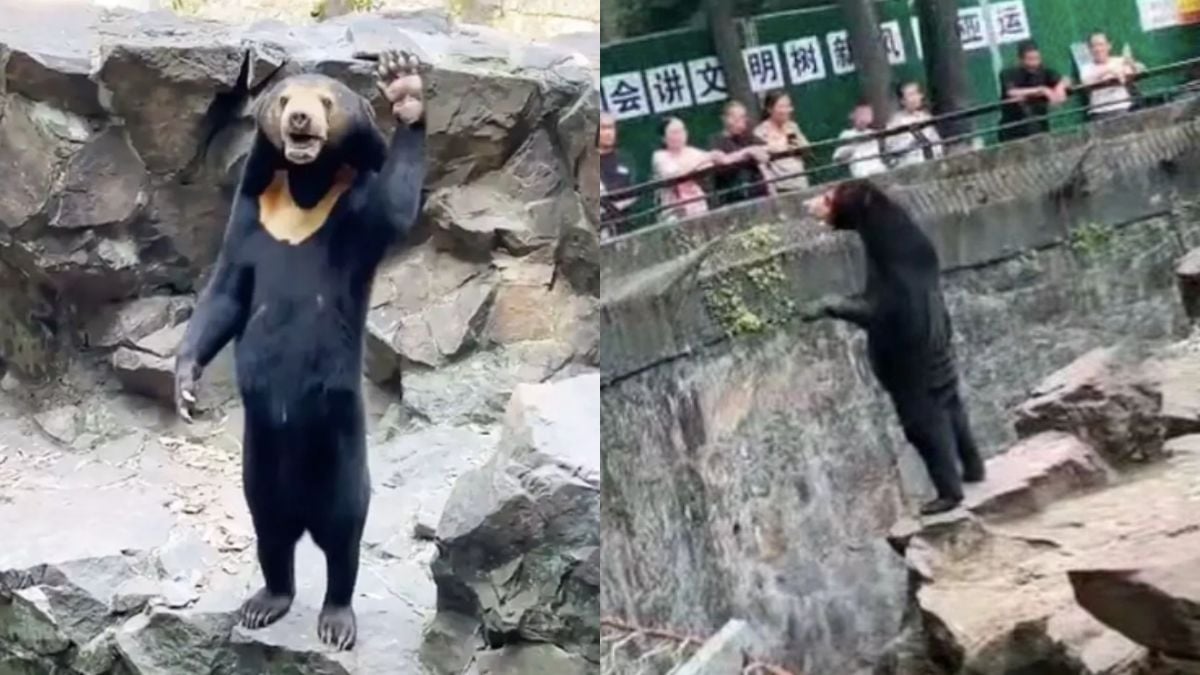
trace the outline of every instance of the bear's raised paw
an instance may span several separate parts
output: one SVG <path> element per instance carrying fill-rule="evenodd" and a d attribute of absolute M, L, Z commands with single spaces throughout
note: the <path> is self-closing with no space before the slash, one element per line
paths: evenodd
<path fill-rule="evenodd" d="M 378 87 L 390 103 L 393 116 L 401 123 L 410 126 L 422 120 L 424 113 L 423 86 L 421 73 L 428 70 L 428 66 L 420 61 L 416 56 L 404 51 L 389 50 L 380 54 L 378 64 Z"/>

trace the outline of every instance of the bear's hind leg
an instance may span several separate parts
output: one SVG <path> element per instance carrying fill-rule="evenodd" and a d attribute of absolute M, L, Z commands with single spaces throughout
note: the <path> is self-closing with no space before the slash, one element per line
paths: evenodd
<path fill-rule="evenodd" d="M 959 394 L 955 391 L 952 395 L 948 404 L 948 409 L 956 445 L 958 456 L 963 468 L 962 478 L 965 483 L 978 483 L 984 481 L 986 477 L 985 465 L 971 430 L 968 414 Z"/>
<path fill-rule="evenodd" d="M 922 506 L 921 515 L 931 515 L 948 511 L 956 507 L 963 500 L 962 485 L 955 459 L 954 434 L 948 412 L 925 391 L 903 396 L 895 396 L 898 411 L 906 438 L 918 451 L 937 492 L 937 499 Z"/>
<path fill-rule="evenodd" d="M 313 539 L 325 554 L 325 569 L 326 573 L 325 602 L 321 609 L 321 614 L 317 621 L 317 633 L 322 642 L 336 649 L 350 649 L 357 638 L 358 628 L 351 603 L 354 597 L 354 586 L 358 579 L 358 558 L 361 545 L 363 528 L 367 518 L 366 503 L 338 519 L 330 519 L 325 526 L 312 529 Z"/>
<path fill-rule="evenodd" d="M 361 478 L 348 478 L 347 483 L 336 488 L 340 494 L 333 500 L 328 513 L 313 523 L 310 532 L 314 541 L 325 554 L 327 574 L 326 594 L 318 623 L 318 635 L 323 642 L 341 651 L 352 648 L 356 640 L 356 618 L 352 608 L 352 601 L 358 573 L 361 541 L 369 504 L 369 484 L 364 470 Z"/>
<path fill-rule="evenodd" d="M 251 629 L 263 628 L 279 620 L 289 611 L 295 594 L 294 569 L 295 547 L 304 530 L 303 522 L 292 501 L 288 499 L 289 487 L 280 476 L 276 449 L 287 442 L 278 433 L 254 421 L 254 417 L 248 413 L 244 441 L 243 486 L 255 531 L 258 558 L 265 585 L 242 603 L 239 613 L 240 624 Z"/>
<path fill-rule="evenodd" d="M 262 628 L 279 620 L 289 612 L 295 594 L 294 579 L 294 558 L 295 546 L 303 529 L 296 526 L 294 537 L 287 533 L 271 533 L 264 537 L 264 529 L 259 529 L 257 546 L 260 565 L 266 585 L 244 601 L 240 611 L 240 619 L 243 626 L 252 629 Z"/>

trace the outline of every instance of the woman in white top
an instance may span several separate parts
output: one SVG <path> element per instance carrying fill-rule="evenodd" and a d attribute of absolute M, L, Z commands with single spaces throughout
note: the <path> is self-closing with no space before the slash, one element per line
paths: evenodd
<path fill-rule="evenodd" d="M 768 92 L 764 100 L 764 120 L 754 129 L 754 135 L 763 142 L 770 153 L 775 154 L 787 151 L 795 151 L 808 147 L 809 143 L 793 117 L 794 109 L 789 95 L 780 89 Z M 772 193 L 806 189 L 809 184 L 807 176 L 803 175 L 805 168 L 804 160 L 797 154 L 773 159 L 765 165 L 763 174 L 773 179 L 788 176 L 770 183 Z"/>
<path fill-rule="evenodd" d="M 925 108 L 923 91 L 919 82 L 911 81 L 900 84 L 897 89 L 900 101 L 900 110 L 894 113 L 887 126 L 890 130 L 924 122 L 928 123 L 914 129 L 887 137 L 886 147 L 896 166 L 903 167 L 942 157 L 943 151 L 940 135 L 931 121 L 932 117 Z"/>
<path fill-rule="evenodd" d="M 833 152 L 833 161 L 841 163 L 850 162 L 849 169 L 852 178 L 864 178 L 884 172 L 888 169 L 883 161 L 884 145 L 880 138 L 866 138 L 875 132 L 871 127 L 873 123 L 873 110 L 869 102 L 859 101 L 850 114 L 851 128 L 842 131 L 839 136 L 839 140 L 847 141 Z"/>
<path fill-rule="evenodd" d="M 653 153 L 652 162 L 655 179 L 665 179 L 686 175 L 709 167 L 715 162 L 711 153 L 689 145 L 686 126 L 682 120 L 676 117 L 667 117 L 662 125 L 663 148 Z M 662 220 L 675 220 L 705 213 L 708 209 L 706 193 L 697 180 L 689 179 L 661 189 L 659 193 L 660 205 L 669 207 L 662 212 Z"/>
<path fill-rule="evenodd" d="M 1123 56 L 1111 57 L 1111 45 L 1106 35 L 1100 31 L 1089 36 L 1089 48 L 1093 62 L 1083 67 L 1080 79 L 1085 86 L 1105 82 L 1111 84 L 1089 90 L 1089 115 L 1094 119 L 1121 114 L 1131 109 L 1133 102 L 1128 83 L 1133 76 L 1144 69 L 1143 65 Z"/>

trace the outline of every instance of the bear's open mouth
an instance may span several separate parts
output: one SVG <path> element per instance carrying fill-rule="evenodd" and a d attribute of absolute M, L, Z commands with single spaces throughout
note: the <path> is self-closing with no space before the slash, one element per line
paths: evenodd
<path fill-rule="evenodd" d="M 297 132 L 288 132 L 284 135 L 285 155 L 289 161 L 298 164 L 309 163 L 316 159 L 322 148 L 325 140 L 322 136 L 314 134 Z"/>

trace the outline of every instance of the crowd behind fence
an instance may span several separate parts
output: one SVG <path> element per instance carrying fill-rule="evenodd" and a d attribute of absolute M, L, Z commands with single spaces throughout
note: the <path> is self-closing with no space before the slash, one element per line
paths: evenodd
<path fill-rule="evenodd" d="M 871 156 L 855 156 L 848 160 L 834 159 L 789 173 L 763 176 L 758 180 L 724 189 L 706 189 L 700 195 L 663 204 L 654 197 L 675 186 L 689 182 L 710 184 L 716 173 L 737 168 L 730 164 L 716 165 L 667 178 L 658 178 L 613 190 L 602 187 L 602 230 L 605 237 L 623 234 L 663 220 L 664 213 L 697 202 L 719 207 L 732 192 L 744 192 L 749 188 L 764 188 L 801 177 L 814 184 L 840 178 L 852 164 L 869 160 L 889 160 L 888 140 L 902 135 L 918 133 L 929 128 L 953 129 L 955 122 L 961 123 L 1001 112 L 1005 106 L 1013 104 L 1012 98 L 969 107 L 946 114 L 926 117 L 915 123 L 867 131 L 853 140 L 857 143 L 877 142 L 881 151 Z M 1130 107 L 1119 110 L 1118 116 L 1190 95 L 1200 95 L 1200 57 L 1149 68 L 1140 68 L 1121 84 L 1129 89 Z M 1066 86 L 1067 100 L 1059 109 L 1009 122 L 977 125 L 964 132 L 937 138 L 936 144 L 949 153 L 981 147 L 984 137 L 1016 127 L 1077 116 L 1083 112 L 1088 120 L 1096 113 L 1112 109 L 1112 102 L 1090 102 L 1089 96 L 1093 91 L 1114 87 L 1111 82 L 1100 81 L 1088 84 L 1079 83 Z M 840 137 L 821 140 L 798 148 L 769 153 L 769 162 L 788 157 L 812 158 L 816 151 L 846 145 L 846 139 Z M 1183 83 L 1171 84 L 1147 91 L 1138 85 L 1144 80 L 1183 75 Z M 742 162 L 748 166 L 757 161 L 749 157 Z M 1054 131 L 1076 128 L 1072 125 Z M 626 208 L 613 208 L 623 203 Z M 1048 129 L 1037 133 L 1052 133 Z"/>

